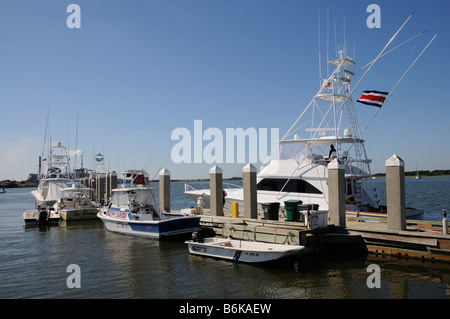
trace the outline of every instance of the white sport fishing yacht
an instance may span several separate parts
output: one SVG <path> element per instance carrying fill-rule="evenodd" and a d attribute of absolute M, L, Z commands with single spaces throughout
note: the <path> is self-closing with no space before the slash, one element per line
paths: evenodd
<path fill-rule="evenodd" d="M 36 224 L 45 224 L 58 223 L 60 216 L 53 206 L 59 199 L 61 190 L 68 187 L 71 187 L 74 181 L 70 174 L 69 157 L 66 147 L 62 146 L 59 141 L 55 146 L 53 146 L 47 159 L 45 159 L 47 166 L 43 174 L 39 171 L 39 180 L 37 189 L 31 192 L 35 199 L 36 204 L 35 208 L 24 213 L 23 218 L 27 225 Z M 41 163 L 39 163 L 39 167 L 41 167 Z"/>
<path fill-rule="evenodd" d="M 362 217 L 387 217 L 386 206 L 380 205 L 373 186 L 370 166 L 371 160 L 367 156 L 361 130 L 351 95 L 355 89 L 351 87 L 352 79 L 355 75 L 355 61 L 347 55 L 345 51 L 340 50 L 336 59 L 328 62 L 330 67 L 335 69 L 326 79 L 322 79 L 320 89 L 289 130 L 279 142 L 279 155 L 260 170 L 257 176 L 257 198 L 259 209 L 263 203 L 280 202 L 280 209 L 284 209 L 285 201 L 295 200 L 302 201 L 302 205 L 313 204 L 321 210 L 328 210 L 328 173 L 327 164 L 335 158 L 345 166 L 346 214 Z M 358 102 L 373 106 L 363 106 L 370 108 L 375 106 L 375 115 L 386 98 L 387 93 L 376 91 L 365 91 Z M 197 189 L 185 183 L 185 193 L 198 203 L 203 203 L 205 208 L 209 206 L 210 189 Z M 238 202 L 241 210 L 243 207 L 243 187 L 228 188 L 224 187 L 226 193 L 224 209 L 231 209 L 231 202 Z M 406 216 L 410 219 L 420 219 L 423 213 L 422 209 L 406 208 Z"/>

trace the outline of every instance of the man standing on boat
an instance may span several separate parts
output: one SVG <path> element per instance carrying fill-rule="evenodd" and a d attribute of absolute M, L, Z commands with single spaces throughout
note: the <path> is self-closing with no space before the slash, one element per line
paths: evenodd
<path fill-rule="evenodd" d="M 335 149 L 333 144 L 330 145 L 329 157 L 330 159 L 332 155 L 336 156 L 336 149 Z"/>

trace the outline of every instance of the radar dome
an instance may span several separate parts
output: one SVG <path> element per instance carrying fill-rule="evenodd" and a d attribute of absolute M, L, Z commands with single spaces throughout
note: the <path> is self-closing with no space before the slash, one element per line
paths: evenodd
<path fill-rule="evenodd" d="M 352 132 L 350 128 L 346 128 L 344 131 L 344 136 L 345 138 L 349 138 L 352 137 Z"/>

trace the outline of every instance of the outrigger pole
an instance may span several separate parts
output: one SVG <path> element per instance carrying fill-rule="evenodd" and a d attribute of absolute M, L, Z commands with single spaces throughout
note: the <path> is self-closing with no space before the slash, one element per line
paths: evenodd
<path fill-rule="evenodd" d="M 418 60 L 421 56 L 426 50 L 429 46 L 434 40 L 437 36 L 439 34 L 436 34 L 429 42 L 426 46 L 413 62 L 405 72 L 400 79 L 395 85 L 393 88 L 388 94 L 383 104 L 384 104 L 389 97 L 403 79 L 412 67 Z M 377 113 L 380 111 L 381 107 L 372 115 L 372 116 L 364 127 L 361 131 L 361 133 L 365 130 Z"/>
<path fill-rule="evenodd" d="M 390 50 L 381 55 L 380 58 L 386 55 L 400 47 L 416 38 L 420 36 L 426 32 L 428 31 L 424 31 L 420 33 L 403 42 Z M 370 65 L 372 62 L 372 61 L 368 63 L 365 66 L 361 67 L 359 71 L 356 72 L 358 72 Z"/>

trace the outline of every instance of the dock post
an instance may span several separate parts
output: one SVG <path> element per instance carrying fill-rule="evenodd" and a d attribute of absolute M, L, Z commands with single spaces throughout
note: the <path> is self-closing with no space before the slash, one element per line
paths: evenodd
<path fill-rule="evenodd" d="M 210 172 L 210 207 L 212 216 L 224 216 L 223 209 L 223 184 L 222 169 L 216 165 L 210 169 L 209 174 Z"/>
<path fill-rule="evenodd" d="M 106 182 L 106 188 L 105 199 L 105 203 L 108 204 L 110 203 L 111 195 L 113 189 L 117 188 L 117 174 L 114 170 L 113 172 L 107 173 Z"/>
<path fill-rule="evenodd" d="M 159 173 L 159 192 L 160 208 L 163 212 L 164 211 L 170 212 L 170 171 L 164 168 Z"/>
<path fill-rule="evenodd" d="M 235 202 L 232 202 L 232 218 L 239 218 L 239 203 Z"/>
<path fill-rule="evenodd" d="M 404 165 L 404 161 L 395 154 L 386 161 L 386 189 L 387 211 L 388 230 L 406 230 L 406 221 L 405 198 L 405 188 Z"/>
<path fill-rule="evenodd" d="M 328 180 L 329 214 L 329 220 L 330 224 L 337 226 L 346 227 L 345 199 L 345 177 L 344 173 L 345 167 L 343 164 L 339 163 L 337 159 L 335 159 L 328 164 Z"/>
<path fill-rule="evenodd" d="M 446 209 L 443 209 L 443 220 L 442 218 L 443 233 L 444 235 L 448 235 L 448 223 Z"/>
<path fill-rule="evenodd" d="M 243 169 L 243 180 L 244 202 L 244 218 L 258 219 L 257 204 L 258 206 L 257 199 L 257 191 L 256 174 L 257 172 L 256 167 L 249 163 Z"/>

